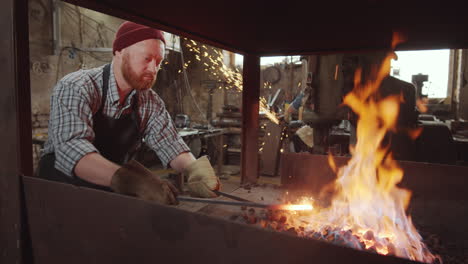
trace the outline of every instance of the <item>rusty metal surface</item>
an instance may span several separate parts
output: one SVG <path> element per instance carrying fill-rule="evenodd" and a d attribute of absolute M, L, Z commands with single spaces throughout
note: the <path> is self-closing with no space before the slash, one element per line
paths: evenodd
<path fill-rule="evenodd" d="M 377 263 L 381 264 L 400 263 L 413 263 L 410 261 L 336 246 L 323 242 L 296 237 L 289 234 L 274 232 L 196 213 L 187 212 L 176 208 L 158 205 L 119 195 L 52 182 L 30 177 L 24 177 L 29 217 L 36 264 L 73 263 L 161 263 L 165 262 L 176 263 L 289 263 Z"/>
<path fill-rule="evenodd" d="M 25 33 L 22 24 L 27 23 L 27 1 L 21 0 L 1 0 L 0 5 L 0 20 L 1 38 L 0 61 L 1 65 L 0 78 L 2 85 L 2 90 L 0 98 L 0 120 L 1 124 L 0 135 L 1 142 L 0 153 L 0 263 L 22 263 L 22 239 L 21 234 L 22 228 L 21 217 L 20 180 L 18 176 L 21 163 L 21 151 L 17 146 L 23 131 L 19 130 L 24 128 L 21 123 L 24 116 L 31 117 L 31 112 L 20 112 L 28 107 L 28 102 L 26 98 L 26 108 L 22 107 L 21 95 L 18 91 L 25 83 L 22 74 L 29 71 L 29 62 L 27 57 L 22 57 L 23 48 L 27 50 L 27 38 L 28 34 L 27 27 Z M 31 129 L 28 134 L 31 141 Z"/>
<path fill-rule="evenodd" d="M 253 183 L 257 181 L 259 168 L 258 161 L 258 145 L 259 119 L 260 71 L 260 57 L 255 55 L 245 55 L 244 58 L 242 103 L 242 131 L 241 138 L 242 142 L 241 151 L 241 177 L 243 183 Z"/>
<path fill-rule="evenodd" d="M 15 25 L 15 48 L 17 53 L 16 58 L 16 63 L 15 67 L 17 80 L 17 88 L 16 92 L 18 100 L 17 103 L 17 111 L 19 138 L 22 139 L 18 141 L 19 155 L 20 165 L 19 163 L 20 174 L 31 176 L 33 175 L 33 160 L 32 143 L 31 102 L 30 77 L 29 41 L 28 18 L 29 13 L 28 8 L 28 0 L 16 0 L 15 14 L 17 23 Z"/>
<path fill-rule="evenodd" d="M 399 165 L 404 171 L 404 176 L 402 181 L 399 185 L 412 191 L 414 197 L 418 197 L 422 199 L 437 200 L 468 200 L 468 193 L 466 190 L 466 184 L 468 181 L 468 167 L 412 162 L 399 161 Z M 309 189 L 311 193 L 317 194 L 324 185 L 331 182 L 335 179 L 335 175 L 328 165 L 327 156 L 321 155 L 315 155 L 304 153 L 283 153 L 281 157 L 281 183 L 292 188 Z M 343 157 L 333 157 L 338 167 L 346 164 L 349 158 Z"/>

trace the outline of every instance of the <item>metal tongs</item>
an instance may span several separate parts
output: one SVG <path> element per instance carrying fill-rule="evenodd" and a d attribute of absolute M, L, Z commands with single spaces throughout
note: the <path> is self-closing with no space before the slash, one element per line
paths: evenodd
<path fill-rule="evenodd" d="M 207 198 L 198 198 L 183 196 L 178 196 L 177 198 L 179 201 L 194 202 L 214 204 L 218 204 L 234 206 L 239 206 L 252 207 L 272 209 L 278 208 L 280 205 L 265 204 L 253 202 L 240 197 L 229 194 L 219 191 L 214 190 L 216 191 L 213 191 L 215 194 L 229 198 L 236 201 L 231 201 L 219 200 Z"/>

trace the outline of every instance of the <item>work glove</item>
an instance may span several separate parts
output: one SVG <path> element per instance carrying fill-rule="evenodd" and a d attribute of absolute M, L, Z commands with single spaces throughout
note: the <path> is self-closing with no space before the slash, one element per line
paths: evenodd
<path fill-rule="evenodd" d="M 188 181 L 187 186 L 191 195 L 196 197 L 209 198 L 218 196 L 212 190 L 220 190 L 220 182 L 213 169 L 207 157 L 203 156 L 195 161 L 188 165 L 184 172 L 188 175 Z"/>
<path fill-rule="evenodd" d="M 111 189 L 118 193 L 135 196 L 144 200 L 151 201 L 162 204 L 167 204 L 169 205 L 178 204 L 176 197 L 178 194 L 178 189 L 167 180 L 162 180 L 137 161 L 131 160 L 116 171 L 111 180 Z"/>
<path fill-rule="evenodd" d="M 307 125 L 306 125 L 304 126 L 303 126 L 296 131 L 296 133 L 303 142 L 310 148 L 311 148 L 314 146 L 313 135 L 313 128 Z"/>

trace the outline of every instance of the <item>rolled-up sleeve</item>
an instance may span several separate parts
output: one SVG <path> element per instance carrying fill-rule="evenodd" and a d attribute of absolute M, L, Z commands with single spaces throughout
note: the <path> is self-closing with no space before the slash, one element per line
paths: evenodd
<path fill-rule="evenodd" d="M 190 152 L 190 150 L 184 141 L 178 134 L 170 116 L 166 109 L 162 100 L 157 96 L 153 103 L 152 109 L 155 109 L 149 115 L 146 131 L 144 136 L 145 142 L 157 155 L 165 167 L 175 158 L 182 153 L 186 152 Z"/>
<path fill-rule="evenodd" d="M 51 122 L 50 130 L 55 149 L 56 162 L 55 163 L 55 168 L 70 176 L 73 175 L 74 168 L 79 160 L 85 155 L 92 152 L 98 152 L 92 143 L 95 136 L 93 129 L 92 118 L 92 110 L 90 104 L 90 99 L 85 90 L 75 84 L 61 81 L 56 86 L 51 100 L 51 114 L 49 122 Z"/>

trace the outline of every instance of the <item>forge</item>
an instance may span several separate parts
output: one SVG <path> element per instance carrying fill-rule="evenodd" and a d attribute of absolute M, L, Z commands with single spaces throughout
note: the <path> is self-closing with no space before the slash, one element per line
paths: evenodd
<path fill-rule="evenodd" d="M 311 263 L 409 263 L 420 263 L 407 259 L 360 250 L 332 241 L 327 241 L 326 233 L 320 237 L 302 236 L 283 223 L 287 221 L 281 214 L 274 214 L 268 223 L 264 220 L 269 216 L 258 209 L 242 208 L 224 205 L 201 205 L 197 207 L 182 204 L 175 208 L 151 203 L 119 195 L 24 176 L 29 223 L 36 263 L 98 263 L 102 261 L 124 264 L 136 259 L 146 264 L 150 260 L 161 259 L 178 263 L 200 263 L 209 259 L 215 263 Z M 465 263 L 468 243 L 468 233 L 464 227 L 468 218 L 466 204 L 468 197 L 463 186 L 468 169 L 463 167 L 406 162 L 399 162 L 405 173 L 401 186 L 412 190 L 412 196 L 408 212 L 412 217 L 415 226 L 432 252 L 441 255 L 443 263 Z M 248 200 L 267 203 L 283 202 L 306 193 L 312 195 L 318 194 L 320 189 L 334 180 L 335 174 L 327 164 L 327 156 L 295 153 L 284 153 L 281 158 L 281 170 L 282 186 L 257 184 L 234 188 L 230 193 Z M 347 158 L 335 158 L 337 166 L 347 163 Z M 122 252 L 114 252 L 115 248 L 121 248 Z M 221 196 L 217 199 L 230 200 Z M 257 219 L 252 222 L 252 215 Z"/>

